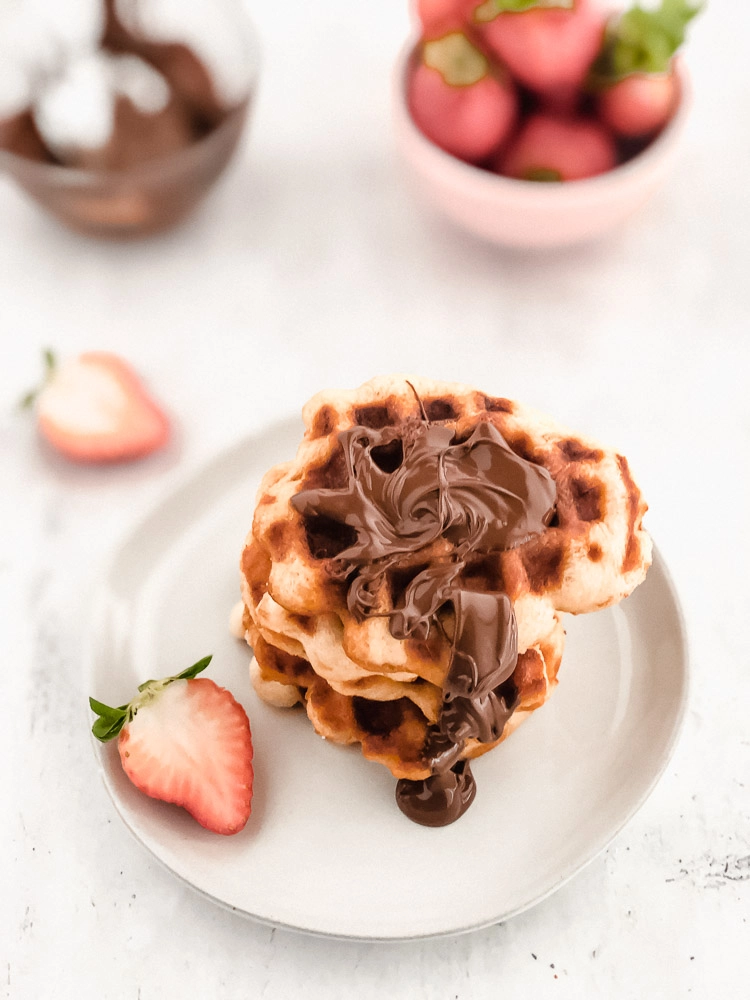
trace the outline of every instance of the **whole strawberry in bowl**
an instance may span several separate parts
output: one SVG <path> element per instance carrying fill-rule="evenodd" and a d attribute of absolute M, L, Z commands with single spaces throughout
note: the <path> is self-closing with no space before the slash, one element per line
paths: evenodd
<path fill-rule="evenodd" d="M 477 16 L 480 34 L 489 50 L 505 65 L 520 83 L 549 103 L 559 106 L 573 104 L 586 79 L 591 65 L 600 51 L 606 18 L 595 0 L 574 0 L 568 3 L 552 3 L 529 0 L 492 0 L 480 8 Z"/>
<path fill-rule="evenodd" d="M 598 85 L 597 104 L 600 118 L 615 134 L 627 139 L 643 139 L 655 134 L 669 123 L 680 103 L 682 86 L 675 56 L 684 41 L 687 24 L 699 13 L 700 7 L 683 0 L 664 0 L 656 9 L 644 9 L 637 6 L 612 19 L 608 26 L 602 51 L 594 71 L 594 79 Z"/>
<path fill-rule="evenodd" d="M 688 24 L 701 9 L 687 0 L 660 0 L 656 7 L 645 11 L 638 5 L 616 14 L 594 0 L 419 0 L 415 10 L 419 39 L 407 45 L 397 65 L 394 90 L 394 119 L 397 142 L 420 197 L 461 227 L 501 245 L 524 247 L 562 246 L 598 237 L 624 221 L 663 183 L 673 165 L 689 107 L 689 84 L 679 54 Z"/>
<path fill-rule="evenodd" d="M 410 114 L 422 132 L 440 148 L 468 162 L 481 162 L 499 148 L 509 135 L 517 114 L 517 97 L 507 75 L 493 72 L 489 60 L 462 32 L 453 32 L 439 39 L 425 42 L 413 67 L 408 96 Z"/>

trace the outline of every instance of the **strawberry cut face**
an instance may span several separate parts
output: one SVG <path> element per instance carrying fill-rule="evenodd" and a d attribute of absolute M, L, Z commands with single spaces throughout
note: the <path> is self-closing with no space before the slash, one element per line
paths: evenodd
<path fill-rule="evenodd" d="M 116 433 L 127 416 L 129 401 L 127 393 L 119 381 L 101 366 L 79 362 L 63 368 L 45 393 L 40 414 L 64 432 L 71 435 L 104 435 Z"/>
<path fill-rule="evenodd" d="M 137 710 L 132 720 L 120 733 L 118 747 L 123 767 L 130 780 L 147 795 L 183 807 L 205 828 L 227 836 L 244 828 L 250 814 L 253 774 L 249 724 L 244 711 L 229 693 L 208 679 L 176 680 Z"/>
<path fill-rule="evenodd" d="M 162 447 L 168 441 L 170 428 L 167 417 L 147 393 L 134 371 L 120 357 L 102 352 L 86 353 L 54 371 L 38 396 L 37 411 L 39 429 L 42 435 L 54 448 L 73 460 L 83 462 L 113 462 L 141 457 Z"/>

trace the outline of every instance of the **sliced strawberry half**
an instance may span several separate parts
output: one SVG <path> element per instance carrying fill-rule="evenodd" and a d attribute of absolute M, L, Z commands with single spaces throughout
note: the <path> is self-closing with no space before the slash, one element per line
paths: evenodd
<path fill-rule="evenodd" d="M 88 352 L 58 367 L 52 354 L 46 352 L 47 370 L 45 382 L 39 391 L 29 394 L 24 401 L 27 406 L 36 403 L 38 426 L 42 435 L 54 448 L 75 461 L 94 463 L 124 461 L 144 456 L 164 446 L 169 438 L 170 427 L 168 418 L 146 391 L 133 369 L 120 356 L 103 352 Z"/>
<path fill-rule="evenodd" d="M 91 698 L 89 704 L 98 717 L 92 728 L 93 734 L 104 743 L 116 737 L 123 769 L 134 785 L 148 796 L 183 807 L 205 828 L 219 834 L 230 835 L 244 829 L 251 812 L 253 777 L 253 746 L 248 718 L 243 708 L 228 691 L 209 679 L 196 677 L 211 661 L 210 655 L 178 675 L 157 681 L 151 680 L 139 686 L 139 695 L 127 705 L 112 708 Z"/>

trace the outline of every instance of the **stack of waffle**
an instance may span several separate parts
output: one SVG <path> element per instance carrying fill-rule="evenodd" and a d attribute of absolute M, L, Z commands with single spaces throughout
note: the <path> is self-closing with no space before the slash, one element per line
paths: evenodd
<path fill-rule="evenodd" d="M 252 526 L 241 559 L 244 634 L 255 654 L 250 668 L 254 686 L 262 699 L 277 705 L 303 704 L 316 731 L 333 743 L 360 743 L 364 756 L 387 766 L 395 777 L 419 782 L 433 770 L 426 748 L 437 731 L 456 627 L 454 606 L 448 601 L 438 609 L 429 628 L 407 638 L 395 638 L 391 626 L 394 612 L 403 607 L 405 589 L 420 571 L 453 560 L 460 542 L 449 531 L 390 565 L 377 577 L 366 614 L 353 607 L 349 596 L 356 569 L 343 574 L 340 557 L 358 541 L 353 526 L 292 502 L 295 496 L 328 494 L 345 489 L 351 473 L 342 441 L 354 427 L 375 438 L 387 428 L 391 438 L 420 422 L 450 429 L 452 441 L 465 442 L 477 428 L 495 428 L 515 455 L 547 472 L 557 495 L 544 529 L 505 549 L 470 552 L 457 580 L 464 590 L 508 594 L 515 614 L 518 656 L 512 673 L 513 711 L 499 736 L 489 741 L 463 740 L 460 757 L 467 760 L 492 749 L 548 698 L 557 681 L 564 643 L 563 613 L 579 614 L 603 608 L 625 598 L 643 579 L 651 560 L 651 543 L 641 524 L 646 508 L 624 457 L 570 432 L 523 405 L 464 386 L 415 378 L 379 377 L 354 390 L 318 393 L 302 410 L 306 430 L 295 459 L 272 468 L 262 480 Z M 385 467 L 385 474 L 396 471 L 398 455 Z"/>

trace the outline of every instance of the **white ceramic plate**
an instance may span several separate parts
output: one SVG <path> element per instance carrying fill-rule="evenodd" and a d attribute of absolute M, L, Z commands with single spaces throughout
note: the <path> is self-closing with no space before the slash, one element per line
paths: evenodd
<path fill-rule="evenodd" d="M 159 506 L 119 548 L 102 583 L 91 636 L 89 691 L 110 705 L 127 702 L 143 679 L 175 673 L 210 652 L 215 656 L 207 675 L 231 689 L 250 715 L 255 748 L 255 790 L 252 817 L 242 834 L 227 838 L 207 833 L 180 809 L 142 797 L 124 777 L 115 746 L 94 743 L 104 782 L 119 814 L 137 839 L 175 874 L 213 900 L 262 921 L 319 934 L 362 939 L 404 939 L 463 932 L 509 918 L 553 892 L 602 850 L 645 800 L 671 756 L 684 710 L 687 686 L 686 638 L 677 599 L 659 554 L 644 584 L 620 606 L 567 622 L 568 638 L 557 691 L 505 744 L 473 765 L 479 793 L 473 806 L 457 824 L 433 831 L 411 824 L 393 801 L 395 782 L 383 767 L 365 761 L 356 750 L 329 745 L 315 734 L 303 712 L 272 709 L 257 700 L 248 682 L 249 649 L 228 634 L 228 614 L 238 595 L 238 559 L 251 522 L 256 486 L 268 466 L 293 456 L 302 429 L 299 422 L 282 423 L 226 452 Z"/>

